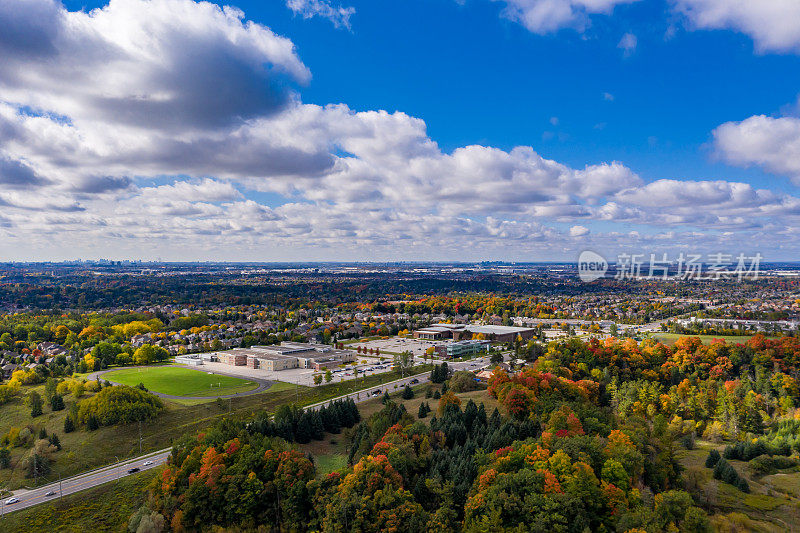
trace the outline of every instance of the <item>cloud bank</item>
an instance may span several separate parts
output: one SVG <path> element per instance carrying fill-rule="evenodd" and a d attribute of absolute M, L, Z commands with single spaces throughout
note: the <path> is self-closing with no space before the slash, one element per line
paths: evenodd
<path fill-rule="evenodd" d="M 791 241 L 800 209 L 799 199 L 736 182 L 663 180 L 647 183 L 620 161 L 592 162 L 577 168 L 546 158 L 527 145 L 507 150 L 476 144 L 445 151 L 428 135 L 425 121 L 401 112 L 355 111 L 343 104 L 313 105 L 303 103 L 299 92 L 312 76 L 289 39 L 247 19 L 238 9 L 189 0 L 114 0 L 100 10 L 71 12 L 52 0 L 0 1 L 0 26 L 15 29 L 0 36 L 0 56 L 9 59 L 0 74 L 0 251 L 8 258 L 98 256 L 185 259 L 481 259 L 495 257 L 534 260 L 573 256 L 585 245 L 600 249 L 693 246 L 711 250 L 740 245 L 743 238 L 780 247 Z M 757 148 L 741 145 L 736 160 L 793 169 L 791 156 L 763 155 L 756 161 Z M 568 18 L 610 11 L 617 2 L 609 0 L 570 2 Z M 735 135 L 720 128 L 718 142 L 736 146 Z M 545 2 L 519 2 L 514 9 L 544 9 Z"/>

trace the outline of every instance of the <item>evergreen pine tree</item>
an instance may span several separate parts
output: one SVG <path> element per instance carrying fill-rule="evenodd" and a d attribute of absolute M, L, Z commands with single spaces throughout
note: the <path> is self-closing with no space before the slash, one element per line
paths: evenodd
<path fill-rule="evenodd" d="M 719 451 L 713 448 L 709 453 L 704 465 L 708 468 L 713 468 L 721 458 Z"/>
<path fill-rule="evenodd" d="M 406 385 L 402 393 L 402 398 L 405 400 L 409 400 L 414 398 L 414 393 L 410 386 Z"/>
<path fill-rule="evenodd" d="M 741 491 L 745 493 L 749 493 L 750 491 L 749 485 L 746 480 L 740 477 L 736 483 L 736 487 Z"/>
<path fill-rule="evenodd" d="M 311 437 L 315 440 L 323 440 L 325 432 L 320 413 L 317 411 L 311 411 L 311 426 L 312 430 Z"/>
<path fill-rule="evenodd" d="M 65 404 L 62 396 L 57 393 L 51 396 L 50 401 L 52 411 L 59 411 L 65 409 Z"/>
<path fill-rule="evenodd" d="M 74 424 L 71 417 L 67 416 L 64 421 L 64 432 L 66 433 L 70 433 L 74 431 L 75 429 Z"/>
<path fill-rule="evenodd" d="M 425 403 L 421 403 L 419 407 L 418 414 L 418 418 L 423 419 L 421 418 L 426 418 L 428 413 L 427 412 Z"/>

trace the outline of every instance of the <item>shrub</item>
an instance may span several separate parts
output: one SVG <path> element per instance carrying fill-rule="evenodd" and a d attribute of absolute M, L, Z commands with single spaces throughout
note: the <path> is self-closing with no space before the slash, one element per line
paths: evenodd
<path fill-rule="evenodd" d="M 475 376 L 472 372 L 466 371 L 456 371 L 450 379 L 450 386 L 454 392 L 467 392 L 479 389 L 480 385 L 476 380 Z"/>
<path fill-rule="evenodd" d="M 736 487 L 741 491 L 745 493 L 749 493 L 750 491 L 749 485 L 746 480 L 740 477 L 739 477 L 735 484 Z"/>
<path fill-rule="evenodd" d="M 757 475 L 769 475 L 783 469 L 791 468 L 800 464 L 800 461 L 794 458 L 779 456 L 762 455 L 750 461 L 750 466 Z"/>
<path fill-rule="evenodd" d="M 5 385 L 0 385 L 0 405 L 4 404 L 10 401 L 16 397 L 19 393 L 20 388 L 19 383 L 14 384 L 10 383 Z"/>
<path fill-rule="evenodd" d="M 102 390 L 92 397 L 80 403 L 78 413 L 78 422 L 88 424 L 93 417 L 98 425 L 110 425 L 121 424 L 153 418 L 163 409 L 163 401 L 151 394 L 132 387 L 122 386 L 113 386 Z"/>
<path fill-rule="evenodd" d="M 709 453 L 704 465 L 708 468 L 714 468 L 719 461 L 721 457 L 719 451 L 713 448 Z"/>

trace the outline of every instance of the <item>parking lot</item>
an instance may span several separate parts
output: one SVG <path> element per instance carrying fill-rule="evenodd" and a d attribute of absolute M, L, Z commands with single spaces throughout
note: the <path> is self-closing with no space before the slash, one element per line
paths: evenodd
<path fill-rule="evenodd" d="M 200 370 L 248 378 L 258 378 L 279 381 L 308 386 L 314 386 L 313 378 L 315 374 L 324 374 L 324 371 L 317 372 L 311 369 L 296 368 L 278 371 L 269 371 L 262 369 L 255 369 L 244 366 L 235 366 L 217 362 L 206 362 L 201 366 L 196 368 Z M 377 357 L 359 356 L 354 364 L 349 364 L 344 367 L 335 367 L 330 369 L 335 382 L 344 381 L 355 378 L 354 368 L 358 369 L 359 376 L 378 374 L 391 371 L 392 355 L 388 355 L 382 363 Z"/>
<path fill-rule="evenodd" d="M 361 341 L 345 346 L 349 349 L 355 350 L 358 346 L 368 349 L 379 349 L 381 354 L 386 354 L 386 358 L 391 358 L 393 353 L 401 353 L 405 351 L 409 351 L 417 358 L 421 358 L 427 349 L 440 345 L 444 345 L 451 341 L 435 341 L 420 339 L 397 337 L 391 337 L 387 339 L 379 339 L 367 341 Z"/>

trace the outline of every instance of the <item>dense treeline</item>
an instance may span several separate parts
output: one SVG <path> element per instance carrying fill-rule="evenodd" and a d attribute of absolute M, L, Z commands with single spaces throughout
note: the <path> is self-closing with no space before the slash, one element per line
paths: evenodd
<path fill-rule="evenodd" d="M 261 413 L 248 426 L 249 430 L 268 436 L 276 436 L 290 442 L 307 443 L 312 440 L 322 440 L 325 433 L 339 434 L 343 428 L 350 428 L 360 421 L 360 414 L 354 401 L 349 398 L 332 401 L 316 410 L 299 408 L 293 405 L 281 405 L 272 418 L 268 413 Z"/>

